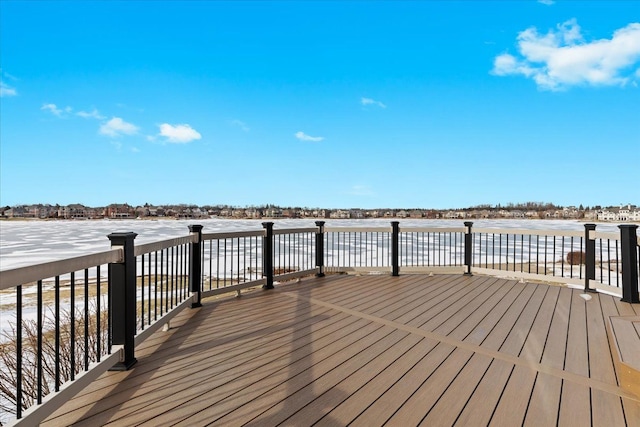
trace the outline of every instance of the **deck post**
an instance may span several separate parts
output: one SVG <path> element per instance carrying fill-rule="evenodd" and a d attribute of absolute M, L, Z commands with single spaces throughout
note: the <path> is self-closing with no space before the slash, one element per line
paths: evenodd
<path fill-rule="evenodd" d="M 264 289 L 273 289 L 273 278 L 274 274 L 273 269 L 273 228 L 274 222 L 263 222 L 262 224 L 266 231 L 266 233 L 263 239 L 263 277 L 266 277 L 266 282 L 263 286 Z"/>
<path fill-rule="evenodd" d="M 136 312 L 136 262 L 134 250 L 134 240 L 137 234 L 132 232 L 124 233 L 113 233 L 107 236 L 111 240 L 111 248 L 121 248 L 123 252 L 123 261 L 118 263 L 112 263 L 108 264 L 109 278 L 109 286 L 111 294 L 111 310 L 109 314 L 111 330 L 110 332 L 112 344 L 124 346 L 120 359 L 110 370 L 115 371 L 127 371 L 138 361 L 135 357 Z"/>
<path fill-rule="evenodd" d="M 631 303 L 640 303 L 638 287 L 638 262 L 637 250 L 638 245 L 637 234 L 638 225 L 625 224 L 618 226 L 621 233 L 622 276 L 622 290 L 623 292 L 621 301 Z"/>
<path fill-rule="evenodd" d="M 590 280 L 595 280 L 595 255 L 596 250 L 595 245 L 595 238 L 591 238 L 591 231 L 595 231 L 597 225 L 593 224 L 585 224 L 585 280 L 584 293 L 592 292 L 590 293 L 595 293 L 598 291 L 595 288 L 590 288 Z"/>
<path fill-rule="evenodd" d="M 190 244 L 189 267 L 189 275 L 190 291 L 192 294 L 192 301 L 191 308 L 202 307 L 201 298 L 202 272 L 202 261 L 201 257 L 202 251 L 202 233 L 203 225 L 190 225 L 188 227 L 191 235 L 196 236 L 196 241 Z"/>
<path fill-rule="evenodd" d="M 472 228 L 473 222 L 464 222 L 464 225 L 466 228 L 464 244 L 464 262 L 466 269 L 464 275 L 468 276 L 472 275 L 471 269 L 472 265 L 472 245 L 473 247 L 472 240 Z"/>
<path fill-rule="evenodd" d="M 324 227 L 325 221 L 316 221 L 315 223 L 319 230 L 316 233 L 316 259 L 315 263 L 319 270 L 315 277 L 325 277 L 324 268 Z"/>
<path fill-rule="evenodd" d="M 399 221 L 391 221 L 392 231 L 391 242 L 392 272 L 392 276 L 399 276 Z"/>

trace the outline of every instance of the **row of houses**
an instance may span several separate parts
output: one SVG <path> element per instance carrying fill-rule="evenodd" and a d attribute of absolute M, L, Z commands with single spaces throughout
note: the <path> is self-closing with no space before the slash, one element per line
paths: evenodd
<path fill-rule="evenodd" d="M 117 219 L 155 217 L 192 218 L 224 217 L 242 219 L 283 218 L 320 218 L 343 219 L 384 218 L 473 219 L 582 219 L 590 221 L 640 222 L 640 209 L 632 204 L 613 208 L 587 210 L 574 207 L 567 207 L 560 209 L 537 210 L 497 209 L 424 210 L 418 209 L 409 210 L 395 209 L 382 210 L 352 209 L 320 209 L 265 207 L 261 208 L 202 207 L 182 205 L 160 206 L 147 205 L 134 207 L 127 204 L 112 204 L 105 207 L 93 208 L 78 204 L 72 204 L 67 206 L 39 204 L 9 207 L 0 210 L 1 216 L 7 218 L 20 218 L 91 219 L 106 218 Z"/>
<path fill-rule="evenodd" d="M 621 206 L 617 208 L 613 208 L 597 211 L 597 219 L 601 221 L 624 222 L 640 222 L 640 208 L 632 205 L 628 205 L 626 206 Z"/>

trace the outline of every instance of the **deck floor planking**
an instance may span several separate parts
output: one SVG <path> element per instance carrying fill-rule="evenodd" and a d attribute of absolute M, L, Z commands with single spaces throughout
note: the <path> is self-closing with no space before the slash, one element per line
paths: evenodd
<path fill-rule="evenodd" d="M 404 275 L 397 277 L 378 275 L 346 276 L 331 275 L 278 286 L 274 291 L 251 290 L 239 298 L 220 298 L 176 316 L 169 331 L 158 331 L 136 349 L 139 362 L 129 372 L 108 372 L 51 416 L 43 425 L 332 425 L 577 425 L 640 426 L 640 400 L 618 388 L 605 325 L 609 316 L 638 314 L 638 308 L 607 295 L 595 294 L 590 302 L 580 298 L 580 290 L 483 276 L 437 275 Z"/>

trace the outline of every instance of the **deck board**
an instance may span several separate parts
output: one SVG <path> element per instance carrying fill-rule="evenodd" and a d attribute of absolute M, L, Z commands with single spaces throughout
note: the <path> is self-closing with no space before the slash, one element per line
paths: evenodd
<path fill-rule="evenodd" d="M 203 307 L 184 311 L 173 319 L 170 331 L 158 331 L 136 349 L 138 363 L 129 372 L 107 372 L 54 414 L 42 425 L 258 425 L 376 426 L 381 425 L 591 425 L 639 426 L 640 401 L 618 387 L 605 325 L 609 316 L 635 314 L 637 308 L 605 294 L 595 294 L 589 302 L 580 297 L 580 290 L 481 276 L 443 275 L 404 275 L 397 277 L 378 275 L 348 276 L 331 275 L 324 278 L 309 278 L 297 283 L 279 285 L 272 291 L 246 291 L 241 298 L 225 297 L 204 301 Z"/>

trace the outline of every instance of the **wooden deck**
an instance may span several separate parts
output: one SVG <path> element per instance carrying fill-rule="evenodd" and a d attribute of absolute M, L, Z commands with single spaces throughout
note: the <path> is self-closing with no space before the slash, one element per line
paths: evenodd
<path fill-rule="evenodd" d="M 369 276 L 331 276 L 278 286 L 274 291 L 258 291 L 205 303 L 202 308 L 184 311 L 166 332 L 158 332 L 137 349 L 138 363 L 129 372 L 108 372 L 49 418 L 44 425 L 157 425 L 362 426 L 394 425 L 463 426 L 640 426 L 640 399 L 618 387 L 606 327 L 609 316 L 640 316 L 640 306 L 623 303 L 616 297 L 594 293 L 591 300 L 582 299 L 580 290 L 480 276 L 373 275 Z"/>

